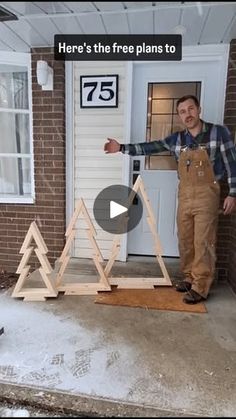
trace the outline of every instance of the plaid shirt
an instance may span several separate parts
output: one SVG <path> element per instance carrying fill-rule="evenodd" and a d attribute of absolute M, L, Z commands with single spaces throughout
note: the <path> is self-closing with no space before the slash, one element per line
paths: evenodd
<path fill-rule="evenodd" d="M 127 154 L 134 156 L 137 155 L 147 155 L 156 154 L 168 150 L 174 155 L 178 162 L 181 148 L 187 145 L 192 148 L 196 147 L 200 144 L 205 146 L 209 157 L 212 164 L 216 180 L 222 180 L 226 174 L 228 178 L 229 190 L 229 196 L 236 197 L 236 148 L 232 140 L 230 132 L 226 126 L 218 125 L 214 125 L 203 121 L 203 128 L 201 133 L 194 137 L 186 130 L 181 133 L 177 132 L 169 136 L 162 140 L 133 144 L 121 144 L 121 152 Z"/>

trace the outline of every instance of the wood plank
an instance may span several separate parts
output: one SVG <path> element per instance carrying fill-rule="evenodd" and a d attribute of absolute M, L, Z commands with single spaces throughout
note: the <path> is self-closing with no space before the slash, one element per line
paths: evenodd
<path fill-rule="evenodd" d="M 69 250 L 70 250 L 70 246 L 71 246 L 75 236 L 76 232 L 75 228 L 73 231 L 72 229 L 68 237 L 67 238 L 64 248 L 59 259 L 59 262 L 63 263 L 65 258 L 66 257 Z"/>
<path fill-rule="evenodd" d="M 65 234 L 67 238 L 71 233 L 82 208 L 82 201 L 80 198 L 77 204 L 71 219 L 69 223 L 68 227 Z"/>
<path fill-rule="evenodd" d="M 96 236 L 96 234 L 97 234 L 93 224 L 91 220 L 91 218 L 84 203 L 84 200 L 83 202 L 82 211 L 84 215 L 84 217 L 93 235 Z"/>
<path fill-rule="evenodd" d="M 44 270 L 45 269 L 39 268 L 39 271 L 42 278 L 46 286 L 46 289 L 44 289 L 44 293 L 47 290 L 49 294 L 46 294 L 49 296 L 56 297 L 58 292 L 57 293 L 56 287 L 49 277 L 47 275 Z"/>
<path fill-rule="evenodd" d="M 25 281 L 26 280 L 29 273 L 30 267 L 30 265 L 27 265 L 27 266 L 23 268 L 13 291 L 11 296 L 14 298 L 15 297 L 17 297 Z"/>
<path fill-rule="evenodd" d="M 94 250 L 95 257 L 96 256 L 97 256 L 99 261 L 102 262 L 104 261 L 102 254 L 95 238 L 90 230 L 86 230 L 87 234 L 88 237 L 91 243 Z"/>
<path fill-rule="evenodd" d="M 117 235 L 114 239 L 112 246 L 112 248 L 110 256 L 104 271 L 106 276 L 108 279 L 109 281 L 109 274 L 111 270 L 117 256 L 120 250 L 120 237 L 118 236 Z"/>
<path fill-rule="evenodd" d="M 41 252 L 43 254 L 44 254 L 48 253 L 48 249 L 45 242 L 37 225 L 35 221 L 33 221 L 31 226 L 33 234 L 33 236 L 37 246 Z"/>
<path fill-rule="evenodd" d="M 70 283 L 72 284 L 63 284 L 65 285 L 59 287 L 59 291 L 64 291 L 66 296 L 67 295 L 94 295 L 98 293 L 98 291 L 110 291 L 110 287 L 108 290 L 108 288 L 103 286 L 99 283 L 86 283 L 74 284 Z"/>
<path fill-rule="evenodd" d="M 48 259 L 46 255 L 42 254 L 38 248 L 34 249 L 34 250 L 37 256 L 39 261 L 40 261 L 42 269 L 43 269 L 46 274 L 50 274 L 52 272 L 52 268 Z"/>
<path fill-rule="evenodd" d="M 131 278 L 115 277 L 113 278 L 109 278 L 110 285 L 118 285 L 120 289 L 121 288 L 142 288 L 149 288 L 155 286 L 167 286 L 172 285 L 173 284 L 169 284 L 169 281 L 162 277 L 156 278 L 144 278 L 146 277 L 141 278 L 135 277 Z"/>
<path fill-rule="evenodd" d="M 170 285 L 172 285 L 172 283 L 170 279 L 169 275 L 164 262 L 161 256 L 156 255 L 158 261 L 163 274 L 165 279 L 169 284 Z"/>
<path fill-rule="evenodd" d="M 98 291 L 97 290 L 83 289 L 85 290 L 81 289 L 80 289 L 78 290 L 66 290 L 64 294 L 65 295 L 94 295 L 98 294 Z"/>
<path fill-rule="evenodd" d="M 36 223 L 34 222 L 32 222 L 25 237 L 24 241 L 20 250 L 20 253 L 24 253 L 28 248 L 33 240 L 34 240 L 37 246 L 41 251 L 41 253 L 42 253 L 46 254 L 48 251 L 47 247 L 38 228 Z"/>
<path fill-rule="evenodd" d="M 24 253 L 21 260 L 16 272 L 17 274 L 21 274 L 21 273 L 23 269 L 24 268 L 25 268 L 31 255 L 34 248 L 33 247 L 32 245 L 31 247 L 27 248 Z"/>
<path fill-rule="evenodd" d="M 22 245 L 20 250 L 19 253 L 25 253 L 25 251 L 30 247 L 31 241 L 33 240 L 33 236 L 32 227 L 31 229 L 32 222 L 27 232 Z"/>
<path fill-rule="evenodd" d="M 68 263 L 70 259 L 70 256 L 66 256 L 64 259 L 64 260 L 61 266 L 60 267 L 59 271 L 56 278 L 56 287 L 59 288 L 57 287 L 61 284 L 63 275 Z"/>
<path fill-rule="evenodd" d="M 27 287 L 29 288 L 25 288 L 18 293 L 17 296 L 17 297 L 34 296 L 50 296 L 50 292 L 46 289 L 42 287 L 35 288 Z"/>
<path fill-rule="evenodd" d="M 46 301 L 46 298 L 42 296 L 32 295 L 34 296 L 28 296 L 24 297 L 23 301 Z"/>
<path fill-rule="evenodd" d="M 100 278 L 99 283 L 106 287 L 107 288 L 111 289 L 109 282 L 106 276 L 102 267 L 99 262 L 95 257 L 94 259 L 93 259 L 96 266 L 97 270 L 100 275 Z"/>
<path fill-rule="evenodd" d="M 123 284 L 118 283 L 117 286 L 118 289 L 154 289 L 154 285 L 156 285 L 157 284 L 153 284 L 137 283 L 134 280 L 132 283 L 128 284 Z"/>

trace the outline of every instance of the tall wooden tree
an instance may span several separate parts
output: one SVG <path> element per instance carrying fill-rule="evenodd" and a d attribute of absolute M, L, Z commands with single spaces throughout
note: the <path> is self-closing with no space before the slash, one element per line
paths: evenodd
<path fill-rule="evenodd" d="M 169 275 L 162 257 L 162 253 L 163 253 L 160 240 L 157 232 L 157 228 L 154 214 L 152 209 L 151 204 L 146 191 L 142 180 L 140 174 L 136 181 L 128 198 L 127 207 L 129 207 L 132 203 L 136 194 L 139 192 L 139 196 L 142 197 L 143 204 L 145 205 L 147 212 L 147 221 L 149 225 L 150 230 L 153 236 L 154 248 L 156 257 L 163 275 L 163 277 L 154 278 L 149 278 L 145 277 L 141 278 L 135 278 L 113 277 L 110 275 L 112 267 L 115 261 L 120 249 L 120 235 L 115 236 L 112 246 L 110 257 L 107 263 L 105 270 L 105 274 L 109 281 L 110 285 L 117 285 L 118 288 L 154 288 L 154 286 L 172 286 L 172 283 L 170 279 Z"/>

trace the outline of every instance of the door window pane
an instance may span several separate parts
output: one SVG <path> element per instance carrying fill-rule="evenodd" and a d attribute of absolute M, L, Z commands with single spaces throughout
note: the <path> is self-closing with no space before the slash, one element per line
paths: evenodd
<path fill-rule="evenodd" d="M 152 105 L 152 113 L 165 114 L 171 114 L 173 110 L 172 108 L 173 106 L 173 102 L 172 100 L 168 100 L 165 99 L 161 100 L 153 100 Z"/>
<path fill-rule="evenodd" d="M 153 140 L 160 139 L 164 138 L 169 135 L 170 132 L 172 127 L 172 115 L 170 114 L 168 115 L 154 115 L 152 116 L 151 127 L 151 141 Z"/>
<path fill-rule="evenodd" d="M 187 95 L 193 95 L 197 97 L 200 103 L 200 98 L 201 82 L 194 82 L 160 83 L 149 83 L 148 88 L 147 118 L 146 135 L 146 141 L 161 140 L 175 132 L 185 129 L 177 114 L 176 108 L 177 100 L 181 97 Z M 164 169 L 168 170 L 171 168 L 177 169 L 175 160 L 168 150 L 157 155 L 149 156 L 145 157 L 145 168 L 149 170 L 154 169 Z M 174 160 L 171 163 L 170 159 Z"/>
<path fill-rule="evenodd" d="M 175 115 L 173 115 L 173 121 L 172 132 L 181 131 L 185 128 L 177 114 Z"/>
<path fill-rule="evenodd" d="M 200 85 L 200 82 L 179 82 L 175 83 L 171 83 L 153 83 L 153 98 L 171 99 L 175 98 L 179 98 L 183 96 L 191 94 L 193 95 L 197 95 L 197 84 L 199 83 Z"/>

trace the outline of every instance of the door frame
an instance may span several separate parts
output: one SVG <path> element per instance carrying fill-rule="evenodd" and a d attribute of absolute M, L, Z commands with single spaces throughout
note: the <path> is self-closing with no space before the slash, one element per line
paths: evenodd
<path fill-rule="evenodd" d="M 182 62 L 186 63 L 189 62 L 209 62 L 216 61 L 220 63 L 221 80 L 221 84 L 218 89 L 218 108 L 217 121 L 220 125 L 223 123 L 225 103 L 227 76 L 229 54 L 230 44 L 213 44 L 211 45 L 207 45 L 187 46 L 182 48 Z M 129 143 L 130 141 L 131 126 L 132 120 L 132 111 L 131 107 L 133 90 L 132 90 L 134 67 L 137 66 L 146 64 L 148 66 L 153 65 L 154 61 L 135 61 L 127 63 L 127 86 L 125 102 L 126 106 L 125 133 L 124 143 Z M 122 178 L 125 185 L 130 186 L 130 175 L 131 169 L 130 160 L 127 156 L 123 156 L 123 163 Z M 121 243 L 120 260 L 125 261 L 127 260 L 128 252 L 128 232 L 123 237 Z M 158 82 L 171 82 L 190 81 L 194 81 L 190 74 L 189 77 L 176 77 L 176 79 L 162 78 L 158 79 Z M 200 105 L 203 105 L 205 87 L 203 78 L 199 77 L 199 81 L 201 81 L 201 98 Z"/>

